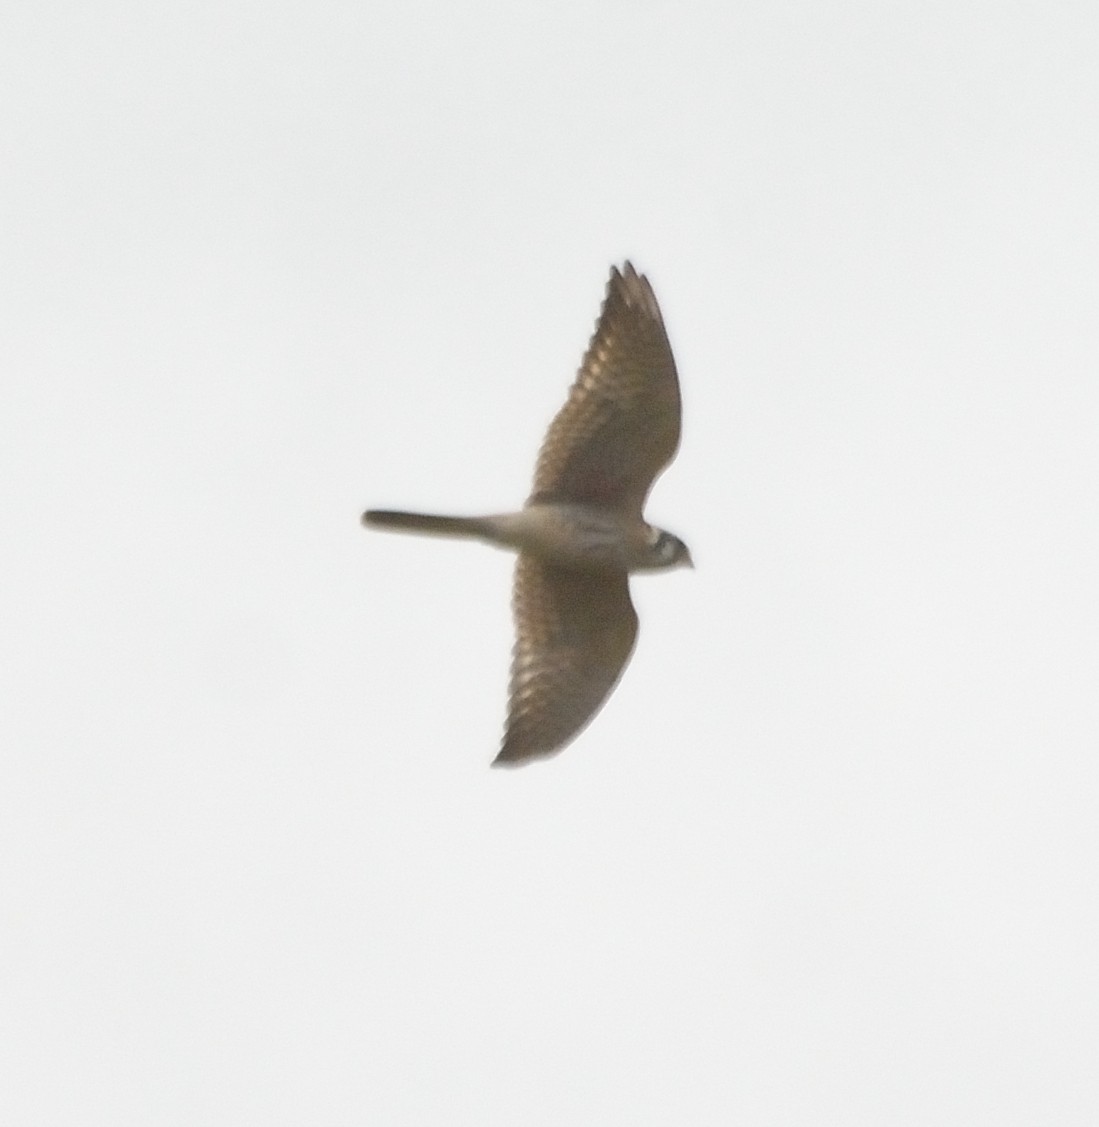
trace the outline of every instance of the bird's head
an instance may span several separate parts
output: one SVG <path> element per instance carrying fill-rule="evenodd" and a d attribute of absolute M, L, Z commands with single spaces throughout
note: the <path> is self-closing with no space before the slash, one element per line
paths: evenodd
<path fill-rule="evenodd" d="M 694 567 L 690 552 L 686 544 L 674 534 L 660 529 L 652 528 L 650 534 L 649 567 L 655 569 L 665 569 L 679 566 Z"/>

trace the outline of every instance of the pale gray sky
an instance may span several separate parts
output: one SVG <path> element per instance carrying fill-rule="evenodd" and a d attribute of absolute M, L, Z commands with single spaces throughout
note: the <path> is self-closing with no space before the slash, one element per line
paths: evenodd
<path fill-rule="evenodd" d="M 17 3 L 0 32 L 0 379 L 0 1122 L 38 1125 L 697 1124 L 785 1127 L 1099 1123 L 1099 521 L 1099 68 L 1099 9 L 1083 3 L 493 3 Z M 653 279 L 678 359 L 685 403 L 683 449 L 651 498 L 650 518 L 687 539 L 699 569 L 635 581 L 643 628 L 632 666 L 604 713 L 563 756 L 518 772 L 489 771 L 502 725 L 510 642 L 508 557 L 477 546 L 366 534 L 357 519 L 367 504 L 456 512 L 508 508 L 524 498 L 538 444 L 591 334 L 609 265 L 628 256 Z"/>

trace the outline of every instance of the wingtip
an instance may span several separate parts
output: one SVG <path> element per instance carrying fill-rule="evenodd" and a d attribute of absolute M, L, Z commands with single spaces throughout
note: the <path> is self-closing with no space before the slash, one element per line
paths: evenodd
<path fill-rule="evenodd" d="M 622 264 L 621 271 L 617 265 L 612 266 L 603 308 L 604 314 L 613 301 L 621 301 L 629 308 L 643 309 L 648 316 L 662 325 L 663 320 L 654 291 L 646 275 L 637 271 L 631 260 L 627 259 Z"/>
<path fill-rule="evenodd" d="M 563 747 L 557 747 L 547 750 L 534 750 L 518 748 L 505 744 L 490 765 L 493 768 L 512 769 L 519 768 L 536 761 L 549 758 L 557 754 Z"/>
<path fill-rule="evenodd" d="M 521 766 L 530 761 L 532 757 L 530 753 L 522 751 L 505 741 L 503 745 L 491 763 L 492 768 L 514 769 Z"/>
<path fill-rule="evenodd" d="M 502 769 L 509 770 L 514 769 L 523 765 L 526 760 L 508 759 L 504 758 L 500 755 L 498 755 L 490 764 L 490 769 Z"/>

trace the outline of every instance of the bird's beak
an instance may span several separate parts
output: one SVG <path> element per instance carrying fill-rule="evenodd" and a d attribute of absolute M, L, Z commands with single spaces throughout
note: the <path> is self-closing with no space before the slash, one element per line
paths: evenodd
<path fill-rule="evenodd" d="M 688 551 L 683 561 L 683 565 L 693 570 L 695 569 L 695 565 L 689 551 Z"/>

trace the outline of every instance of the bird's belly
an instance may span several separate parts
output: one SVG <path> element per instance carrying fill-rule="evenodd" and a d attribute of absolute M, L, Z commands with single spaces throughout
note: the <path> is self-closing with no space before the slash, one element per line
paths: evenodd
<path fill-rule="evenodd" d="M 591 506 L 568 504 L 538 503 L 508 516 L 506 532 L 511 545 L 554 565 L 578 568 L 629 570 L 637 564 L 633 561 L 636 533 L 631 522 L 618 513 Z"/>

